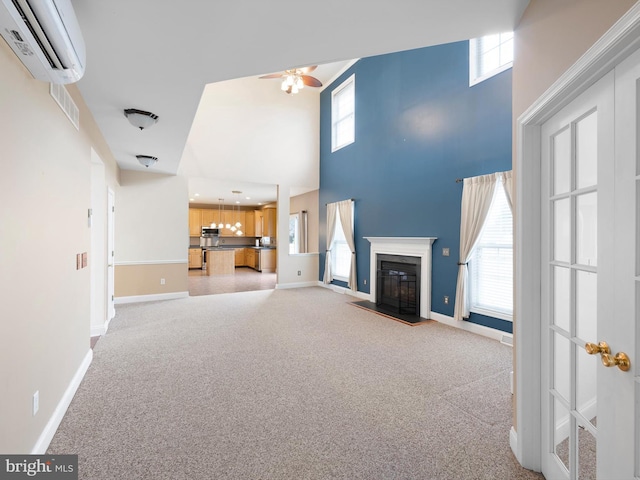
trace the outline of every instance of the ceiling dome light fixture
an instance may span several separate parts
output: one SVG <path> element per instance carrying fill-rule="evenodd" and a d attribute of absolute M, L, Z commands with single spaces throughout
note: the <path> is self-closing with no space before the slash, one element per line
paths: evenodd
<path fill-rule="evenodd" d="M 149 127 L 157 123 L 159 117 L 153 113 L 136 109 L 125 109 L 124 113 L 130 123 L 141 130 Z"/>
<path fill-rule="evenodd" d="M 158 161 L 157 157 L 150 156 L 146 155 L 136 155 L 136 157 L 140 163 L 144 166 L 148 168 L 148 167 L 153 165 Z"/>

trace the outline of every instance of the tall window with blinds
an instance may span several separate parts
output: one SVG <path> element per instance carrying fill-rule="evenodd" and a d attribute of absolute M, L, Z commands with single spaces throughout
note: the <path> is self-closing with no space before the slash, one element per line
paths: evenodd
<path fill-rule="evenodd" d="M 355 140 L 355 74 L 351 76 L 332 92 L 332 111 L 331 115 L 332 123 L 332 153 L 354 142 Z"/>
<path fill-rule="evenodd" d="M 503 186 L 500 182 L 496 188 L 490 209 L 469 265 L 471 306 L 471 312 L 512 321 L 513 309 L 513 224 L 512 215 Z"/>
<path fill-rule="evenodd" d="M 507 69 L 512 67 L 514 54 L 513 32 L 504 32 L 506 33 L 495 34 L 469 40 L 470 86 L 477 84 Z"/>

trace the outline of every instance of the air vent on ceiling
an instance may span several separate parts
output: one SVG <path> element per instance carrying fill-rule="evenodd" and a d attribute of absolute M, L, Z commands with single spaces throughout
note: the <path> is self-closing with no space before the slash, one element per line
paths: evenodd
<path fill-rule="evenodd" d="M 62 84 L 56 84 L 50 83 L 50 94 L 56 101 L 56 102 L 64 112 L 74 126 L 79 130 L 79 110 L 66 89 Z"/>

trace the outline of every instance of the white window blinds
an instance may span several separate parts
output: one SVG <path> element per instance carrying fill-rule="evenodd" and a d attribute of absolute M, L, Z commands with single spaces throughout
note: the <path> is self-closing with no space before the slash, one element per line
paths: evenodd
<path fill-rule="evenodd" d="M 473 85 L 489 78 L 511 67 L 513 62 L 514 48 L 513 32 L 507 32 L 503 33 L 491 35 L 470 40 L 470 85 Z"/>
<path fill-rule="evenodd" d="M 493 199 L 486 221 L 469 265 L 471 280 L 471 311 L 478 313 L 508 320 L 512 320 L 513 304 L 513 223 L 511 210 L 508 203 L 503 186 L 500 182 L 495 191 Z"/>

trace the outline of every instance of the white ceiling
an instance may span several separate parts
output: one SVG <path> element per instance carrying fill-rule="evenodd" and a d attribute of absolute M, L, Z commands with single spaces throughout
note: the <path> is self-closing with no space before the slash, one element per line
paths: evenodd
<path fill-rule="evenodd" d="M 256 76 L 298 66 L 332 64 L 313 73 L 325 83 L 347 60 L 467 39 L 489 33 L 512 30 L 530 0 L 326 0 L 307 5 L 297 0 L 182 0 L 176 3 L 147 0 L 72 0 L 87 46 L 87 69 L 78 86 L 121 169 L 144 170 L 134 156 L 140 154 L 158 156 L 159 162 L 148 171 L 188 176 L 190 195 L 197 193 L 213 202 L 231 195 L 232 188 L 251 193 L 256 186 L 254 199 L 271 190 L 271 202 L 275 197 L 275 184 L 289 184 L 298 193 L 318 187 L 317 107 L 319 89 L 305 88 L 300 94 L 289 96 L 279 91 L 278 80 L 258 80 Z M 122 114 L 125 108 L 148 110 L 160 116 L 157 124 L 143 132 L 131 126 Z"/>

